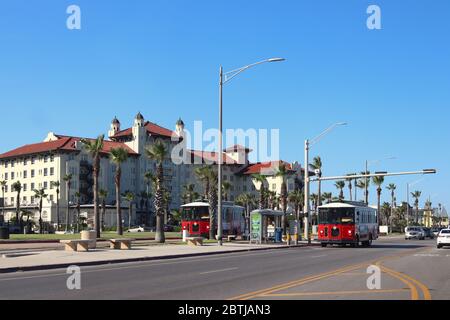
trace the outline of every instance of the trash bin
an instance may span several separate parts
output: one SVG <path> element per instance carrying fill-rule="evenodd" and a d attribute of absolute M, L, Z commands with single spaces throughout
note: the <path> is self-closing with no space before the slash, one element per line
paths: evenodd
<path fill-rule="evenodd" d="M 189 233 L 188 230 L 183 230 L 183 242 L 187 242 L 187 238 L 189 237 Z"/>
<path fill-rule="evenodd" d="M 0 227 L 0 239 L 4 240 L 8 240 L 10 238 L 9 229 L 8 227 Z"/>
<path fill-rule="evenodd" d="M 96 249 L 97 239 L 96 235 L 97 237 L 96 231 L 82 231 L 81 234 L 81 240 L 90 240 L 89 245 L 89 249 Z"/>
<path fill-rule="evenodd" d="M 275 233 L 275 242 L 277 243 L 281 243 L 282 241 L 282 228 L 276 228 Z"/>

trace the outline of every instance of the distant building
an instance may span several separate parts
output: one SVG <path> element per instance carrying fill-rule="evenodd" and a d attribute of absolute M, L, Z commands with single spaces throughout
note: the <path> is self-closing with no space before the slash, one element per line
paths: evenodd
<path fill-rule="evenodd" d="M 48 196 L 43 203 L 43 221 L 54 224 L 57 222 L 56 211 L 57 191 L 52 182 L 60 182 L 60 223 L 64 223 L 68 200 L 72 217 L 75 213 L 76 206 L 80 203 L 89 223 L 93 220 L 92 159 L 83 147 L 82 138 L 57 134 L 50 132 L 43 142 L 28 145 L 0 154 L 0 181 L 7 181 L 3 194 L 0 189 L 0 206 L 5 212 L 5 222 L 15 217 L 16 193 L 11 186 L 19 180 L 22 186 L 20 198 L 21 208 L 34 214 L 33 219 L 38 220 L 38 202 L 34 197 L 34 189 L 45 189 Z M 195 169 L 207 163 L 218 164 L 219 153 L 196 150 L 189 150 L 185 156 L 189 158 L 193 164 L 185 164 L 177 165 L 171 161 L 171 154 L 174 148 L 184 138 L 184 124 L 181 119 L 177 121 L 173 131 L 146 120 L 142 114 L 138 112 L 131 127 L 122 130 L 120 120 L 114 118 L 103 146 L 99 179 L 99 187 L 109 192 L 106 200 L 108 216 L 105 220 L 109 226 L 115 225 L 114 211 L 112 207 L 115 203 L 115 165 L 109 160 L 109 151 L 114 148 L 123 148 L 128 152 L 129 158 L 122 166 L 122 192 L 131 191 L 137 196 L 133 208 L 133 224 L 149 224 L 151 219 L 145 202 L 139 195 L 148 188 L 144 175 L 147 171 L 156 172 L 156 163 L 145 156 L 145 149 L 153 144 L 158 139 L 164 142 L 169 151 L 168 156 L 164 163 L 165 187 L 171 194 L 170 209 L 178 209 L 182 203 L 183 185 L 194 184 L 197 192 L 203 195 L 203 184 L 197 180 Z M 252 174 L 261 173 L 267 175 L 267 189 L 281 193 L 281 178 L 275 176 L 278 165 L 285 165 L 291 174 L 287 180 L 288 192 L 303 186 L 304 171 L 298 162 L 290 164 L 281 160 L 264 163 L 249 163 L 248 156 L 251 150 L 242 146 L 236 145 L 223 150 L 224 165 L 223 178 L 232 184 L 228 199 L 234 201 L 241 194 L 246 192 L 257 195 L 260 186 L 253 181 Z M 71 185 L 69 193 L 64 178 L 68 174 L 72 175 Z M 123 200 L 125 226 L 127 222 L 127 203 Z"/>

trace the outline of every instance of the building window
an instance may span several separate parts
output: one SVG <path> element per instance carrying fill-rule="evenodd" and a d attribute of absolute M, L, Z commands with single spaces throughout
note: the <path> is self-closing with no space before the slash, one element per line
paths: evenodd
<path fill-rule="evenodd" d="M 54 196 L 52 195 L 50 195 L 50 201 L 54 201 Z"/>
<path fill-rule="evenodd" d="M 31 204 L 34 204 L 35 202 L 35 197 L 33 196 L 32 195 L 30 200 Z"/>
<path fill-rule="evenodd" d="M 24 166 L 27 166 L 28 162 L 28 158 L 25 158 L 24 161 Z"/>
<path fill-rule="evenodd" d="M 25 191 L 26 193 L 27 189 L 27 184 L 23 184 L 23 191 Z"/>
<path fill-rule="evenodd" d="M 44 176 L 48 176 L 48 169 L 46 168 L 44 168 Z"/>
<path fill-rule="evenodd" d="M 46 190 L 48 187 L 48 182 L 44 182 L 44 189 Z"/>
<path fill-rule="evenodd" d="M 8 163 L 10 162 L 6 161 L 5 162 L 5 168 L 8 168 Z"/>
<path fill-rule="evenodd" d="M 16 198 L 12 197 L 10 199 L 10 204 L 13 205 L 14 205 L 14 199 Z"/>
<path fill-rule="evenodd" d="M 35 188 L 35 183 L 31 183 L 31 190 L 33 191 Z"/>
<path fill-rule="evenodd" d="M 14 180 L 15 178 L 15 173 L 13 172 L 11 172 L 11 180 Z"/>
<path fill-rule="evenodd" d="M 50 162 L 54 162 L 54 155 L 51 155 L 50 158 Z"/>
<path fill-rule="evenodd" d="M 25 171 L 27 170 L 23 171 L 23 178 L 25 178 L 26 180 L 27 176 L 27 171 Z"/>
<path fill-rule="evenodd" d="M 48 156 L 44 156 L 44 162 L 47 163 L 48 161 Z"/>
<path fill-rule="evenodd" d="M 26 203 L 27 202 L 27 198 L 25 195 L 22 200 L 23 203 Z"/>
<path fill-rule="evenodd" d="M 35 157 L 32 157 L 31 160 L 31 164 L 35 164 Z"/>
<path fill-rule="evenodd" d="M 5 173 L 5 180 L 8 180 L 8 173 Z"/>
<path fill-rule="evenodd" d="M 5 185 L 5 193 L 9 192 L 8 191 L 8 185 Z"/>
<path fill-rule="evenodd" d="M 35 170 L 31 170 L 31 178 L 34 178 L 35 176 Z"/>
<path fill-rule="evenodd" d="M 50 176 L 53 176 L 54 174 L 54 168 L 52 168 L 54 167 L 50 168 Z"/>
<path fill-rule="evenodd" d="M 15 160 L 11 161 L 11 168 L 14 168 L 15 166 L 15 161 L 13 161 Z"/>

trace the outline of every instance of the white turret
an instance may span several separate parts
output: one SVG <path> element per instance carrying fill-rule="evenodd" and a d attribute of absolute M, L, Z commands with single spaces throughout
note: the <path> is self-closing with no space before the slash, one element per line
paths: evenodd
<path fill-rule="evenodd" d="M 120 130 L 120 121 L 119 121 L 116 116 L 112 121 L 111 123 L 111 127 L 109 133 L 108 132 L 109 137 L 112 137 L 117 134 Z"/>

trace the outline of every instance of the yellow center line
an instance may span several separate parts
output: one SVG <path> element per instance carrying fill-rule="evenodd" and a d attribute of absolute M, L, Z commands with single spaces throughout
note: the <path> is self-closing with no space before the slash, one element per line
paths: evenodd
<path fill-rule="evenodd" d="M 419 287 L 422 292 L 424 299 L 428 301 L 432 300 L 430 292 L 428 288 L 422 283 L 416 279 L 408 275 L 388 268 L 382 265 L 382 269 L 392 275 L 396 275 L 403 278 L 407 281 L 409 281 L 408 280 L 414 284 L 418 287 Z"/>
<path fill-rule="evenodd" d="M 372 290 L 352 291 L 348 291 L 326 292 L 307 292 L 297 293 L 275 294 L 267 294 L 261 297 L 284 297 L 307 296 L 311 296 L 334 295 L 342 295 L 365 294 L 388 293 L 395 293 L 409 291 L 409 289 L 387 289 L 385 290 Z"/>
<path fill-rule="evenodd" d="M 413 282 L 417 284 L 423 290 L 425 299 L 428 297 L 427 293 L 428 289 L 418 281 L 410 277 L 407 280 L 405 275 L 401 275 L 390 269 L 385 268 L 381 263 L 388 260 L 396 259 L 413 254 L 409 252 L 403 254 L 386 256 L 379 259 L 357 265 L 349 266 L 325 273 L 311 276 L 290 282 L 283 284 L 252 292 L 228 299 L 229 300 L 248 300 L 259 297 L 268 295 L 294 287 L 303 285 L 307 283 L 314 282 L 326 278 L 347 273 L 369 265 L 377 265 L 394 278 L 396 278 L 405 284 L 410 288 L 412 300 L 418 300 L 419 296 L 418 291 Z M 413 253 L 421 252 L 424 249 L 413 250 Z"/>

